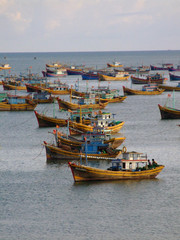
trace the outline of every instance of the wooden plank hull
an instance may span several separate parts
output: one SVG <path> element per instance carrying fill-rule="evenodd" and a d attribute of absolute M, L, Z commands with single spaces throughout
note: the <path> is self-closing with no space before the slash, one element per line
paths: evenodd
<path fill-rule="evenodd" d="M 42 114 L 37 113 L 37 111 L 34 111 L 36 117 L 38 122 L 38 124 L 40 128 L 45 127 L 56 127 L 57 125 L 61 127 L 63 127 L 67 126 L 67 122 L 66 119 L 62 119 L 50 117 L 46 116 Z"/>
<path fill-rule="evenodd" d="M 131 80 L 133 84 L 148 84 L 149 82 L 153 83 L 162 84 L 163 83 L 165 79 L 161 78 L 163 79 L 148 79 L 150 78 L 145 79 L 132 76 L 131 75 Z"/>
<path fill-rule="evenodd" d="M 86 159 L 86 157 L 85 153 L 75 152 L 73 152 L 69 146 L 64 146 L 64 149 L 51 145 L 47 143 L 44 143 L 45 148 L 46 150 L 46 154 L 47 162 L 50 162 L 54 160 L 60 160 L 58 161 L 65 160 L 75 160 Z M 105 161 L 111 160 L 116 157 L 121 153 L 121 150 L 114 150 L 114 154 L 103 153 L 97 154 L 87 154 L 87 160 L 89 161 L 96 160 L 107 160 Z"/>
<path fill-rule="evenodd" d="M 119 103 L 124 101 L 127 97 L 125 96 L 117 96 L 119 97 L 109 98 L 110 99 L 106 98 L 108 99 L 100 98 L 100 102 L 105 103 L 105 102 L 112 103 Z M 99 99 L 95 100 L 98 102 L 99 102 Z"/>
<path fill-rule="evenodd" d="M 165 106 L 164 107 L 159 104 L 158 105 L 160 111 L 161 117 L 161 119 L 180 119 L 180 110 L 174 108 L 170 108 Z"/>
<path fill-rule="evenodd" d="M 92 104 L 87 104 L 81 105 L 77 104 L 62 100 L 63 99 L 56 99 L 58 100 L 59 108 L 74 110 L 80 109 L 81 106 L 81 109 L 86 109 L 90 108 L 95 109 L 104 109 L 108 104 L 108 102 L 104 103 Z"/>
<path fill-rule="evenodd" d="M 58 140 L 63 144 L 74 147 L 80 147 L 86 142 L 78 140 L 74 139 L 73 140 L 59 136 L 58 135 Z M 112 138 L 109 140 L 105 140 L 104 142 L 105 144 L 109 144 L 110 147 L 114 149 L 118 148 L 124 141 L 127 138 L 123 137 L 119 137 L 121 138 Z"/>
<path fill-rule="evenodd" d="M 103 81 L 127 81 L 129 78 L 129 76 L 125 76 L 115 77 L 101 74 L 100 76 L 100 80 Z"/>
<path fill-rule="evenodd" d="M 162 89 L 161 89 L 153 91 L 146 91 L 136 90 L 128 88 L 127 88 L 123 86 L 124 95 L 159 95 L 161 94 L 166 90 Z"/>
<path fill-rule="evenodd" d="M 17 86 L 9 84 L 3 83 L 3 86 L 4 90 L 26 90 L 26 86 Z"/>
<path fill-rule="evenodd" d="M 77 132 L 73 134 L 72 132 L 72 135 L 81 134 L 83 132 L 93 132 L 93 126 L 89 126 L 81 123 L 72 122 L 70 125 L 70 127 L 71 127 L 75 130 L 77 130 Z M 123 126 L 124 124 L 123 120 L 122 122 L 120 122 L 113 126 L 109 126 L 105 129 L 108 130 L 112 133 L 110 134 L 113 134 L 118 133 Z"/>
<path fill-rule="evenodd" d="M 0 111 L 33 111 L 37 105 L 38 104 L 30 104 L 26 103 L 22 104 L 10 104 L 3 102 L 4 103 L 0 102 Z"/>
<path fill-rule="evenodd" d="M 60 119 L 60 118 L 45 116 L 47 115 L 37 113 L 37 111 L 34 111 L 36 117 L 38 122 L 38 124 L 40 128 L 43 127 L 56 127 L 58 125 L 60 127 L 66 127 L 67 125 L 67 120 L 69 119 Z M 84 124 L 88 124 L 91 122 L 88 120 L 84 119 Z M 72 125 L 71 121 L 69 121 L 69 124 Z"/>
<path fill-rule="evenodd" d="M 116 171 L 104 170 L 86 166 L 82 165 L 78 165 L 74 163 L 69 163 L 74 179 L 75 182 L 88 181 L 98 181 L 117 180 L 131 180 L 146 179 L 150 179 L 154 178 L 161 172 L 164 167 L 165 166 L 161 165 L 153 169 L 151 169 L 140 171 Z"/>
<path fill-rule="evenodd" d="M 163 85 L 159 85 L 159 88 L 164 89 L 166 91 L 180 91 L 180 87 L 170 86 Z"/>

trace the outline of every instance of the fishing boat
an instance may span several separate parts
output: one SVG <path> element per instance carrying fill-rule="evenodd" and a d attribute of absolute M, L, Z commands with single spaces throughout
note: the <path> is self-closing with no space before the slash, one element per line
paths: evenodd
<path fill-rule="evenodd" d="M 8 64 L 1 64 L 0 66 L 0 70 L 7 70 L 11 69 L 10 65 Z"/>
<path fill-rule="evenodd" d="M 53 103 L 54 100 L 55 102 L 55 97 L 52 97 L 50 93 L 46 92 L 42 92 L 44 91 L 40 92 L 33 92 L 29 95 L 26 97 L 28 97 L 39 104 L 52 103 Z"/>
<path fill-rule="evenodd" d="M 70 97 L 70 101 L 66 101 L 61 99 L 58 97 L 57 99 L 59 106 L 60 109 L 68 109 L 73 110 L 80 109 L 80 106 L 83 109 L 91 108 L 94 109 L 104 109 L 108 104 L 108 102 L 102 103 L 101 102 L 97 103 L 96 104 L 96 99 L 94 94 L 88 93 L 85 97 L 79 98 L 77 103 L 73 103 Z"/>
<path fill-rule="evenodd" d="M 175 108 L 175 101 L 174 90 L 173 92 L 173 96 L 171 99 L 171 94 L 168 94 L 166 102 L 164 105 L 165 106 L 161 106 L 159 103 L 158 106 L 160 111 L 161 117 L 161 119 L 180 119 L 180 109 Z M 172 107 L 170 107 L 170 101 L 172 101 Z"/>
<path fill-rule="evenodd" d="M 67 75 L 67 72 L 65 68 L 61 68 L 63 69 L 58 69 L 54 70 L 46 69 L 46 71 L 42 71 L 43 76 L 46 77 L 62 77 Z"/>
<path fill-rule="evenodd" d="M 179 81 L 180 79 L 180 75 L 169 73 L 170 81 Z"/>
<path fill-rule="evenodd" d="M 147 158 L 147 155 L 145 155 L 141 153 L 133 151 L 134 152 L 124 152 L 122 151 L 121 155 L 120 153 L 120 158 L 113 159 L 111 162 L 111 166 L 107 169 L 101 169 L 85 165 L 69 162 L 69 165 L 71 169 L 73 177 L 75 182 L 88 181 L 97 181 L 118 180 L 131 180 L 148 179 L 152 179 L 156 177 L 163 169 L 165 165 L 158 165 L 153 159 L 153 163 L 150 163 Z"/>
<path fill-rule="evenodd" d="M 81 114 L 79 110 L 75 111 L 70 112 L 70 116 L 67 118 L 66 119 L 62 118 L 58 118 L 55 116 L 51 117 L 44 114 L 41 114 L 36 111 L 34 111 L 36 117 L 38 122 L 38 124 L 40 128 L 45 127 L 57 127 L 55 126 L 63 127 L 67 126 L 68 122 L 69 122 L 70 127 L 72 125 L 71 122 L 80 122 L 86 125 L 88 125 L 91 123 L 90 118 L 92 115 L 92 110 L 90 109 L 82 109 L 81 112 Z"/>
<path fill-rule="evenodd" d="M 122 66 L 124 65 L 119 62 L 115 61 L 111 64 L 112 63 L 107 63 L 107 67 L 117 67 L 115 68 L 119 67 L 122 68 L 120 67 L 124 67 Z"/>
<path fill-rule="evenodd" d="M 166 64 L 162 64 L 162 66 L 160 66 L 150 65 L 150 67 L 151 71 L 157 70 L 155 71 L 160 70 L 165 70 L 169 71 L 169 69 L 173 68 L 173 64 L 171 63 L 164 63 Z"/>
<path fill-rule="evenodd" d="M 27 92 L 39 92 L 44 91 L 42 92 L 47 92 L 53 95 L 66 95 L 70 93 L 69 86 L 66 84 L 59 82 L 55 82 L 53 83 L 45 83 L 41 85 L 26 84 L 25 83 Z"/>
<path fill-rule="evenodd" d="M 98 86 L 98 88 L 96 88 L 92 87 L 91 91 L 94 95 L 95 93 L 96 99 L 96 103 L 100 102 L 105 103 L 103 102 L 114 103 L 118 103 L 123 102 L 126 98 L 126 96 L 123 96 L 119 95 L 119 90 L 117 89 L 110 89 L 110 87 L 108 86 Z"/>
<path fill-rule="evenodd" d="M 21 82 L 20 81 L 12 82 L 8 82 L 2 81 L 3 89 L 6 90 L 26 90 L 26 86 Z"/>
<path fill-rule="evenodd" d="M 8 96 L 8 97 L 5 102 L 0 102 L 0 111 L 33 111 L 37 105 L 37 103 L 33 101 L 28 99 L 28 98 L 21 97 L 14 95 L 16 96 Z"/>
<path fill-rule="evenodd" d="M 164 89 L 160 89 L 157 85 L 147 84 L 148 85 L 144 85 L 142 88 L 142 90 L 137 90 L 125 87 L 124 85 L 123 88 L 124 95 L 158 95 L 162 94 L 165 90 Z"/>
<path fill-rule="evenodd" d="M 53 159 L 60 160 L 60 161 L 65 159 L 70 160 L 75 160 L 86 159 L 91 161 L 92 160 L 108 160 L 108 158 L 112 158 L 118 156 L 121 151 L 122 150 L 113 149 L 109 147 L 109 144 L 105 144 L 103 140 L 101 139 L 100 135 L 96 133 L 92 133 L 91 137 L 88 142 L 85 136 L 85 141 L 81 146 L 81 148 L 70 146 L 65 145 L 58 141 L 58 145 L 49 144 L 45 142 L 44 141 L 44 145 L 46 149 L 46 153 L 47 161 L 52 161 Z"/>
<path fill-rule="evenodd" d="M 82 134 L 82 139 L 77 138 L 67 134 L 64 134 L 57 129 L 58 130 L 54 129 L 53 132 L 53 133 L 58 144 L 60 143 L 66 145 L 76 148 L 81 148 L 82 144 L 85 144 L 85 136 L 88 142 L 90 142 L 93 137 L 93 140 L 95 136 L 103 140 L 104 143 L 110 145 L 108 146 L 114 149 L 118 148 L 124 141 L 127 138 L 120 136 L 122 137 L 112 137 L 110 131 L 107 131 L 102 128 L 96 127 L 94 127 L 93 132 L 94 133 L 88 132 L 84 134 Z"/>
<path fill-rule="evenodd" d="M 180 81 L 177 85 L 177 86 L 163 85 L 159 85 L 157 86 L 161 89 L 164 89 L 166 91 L 180 91 Z"/>
<path fill-rule="evenodd" d="M 62 66 L 63 65 L 58 62 L 53 62 L 45 65 L 47 66 L 45 67 L 50 68 L 61 68 Z"/>
<path fill-rule="evenodd" d="M 166 106 L 161 106 L 159 103 L 158 106 L 160 111 L 161 117 L 161 119 L 180 119 L 180 109 L 172 108 L 173 107 L 168 107 L 165 105 Z"/>
<path fill-rule="evenodd" d="M 127 81 L 129 78 L 129 74 L 125 73 L 118 73 L 109 75 L 101 74 L 99 76 L 99 80 L 102 81 Z"/>
<path fill-rule="evenodd" d="M 82 76 L 82 80 L 98 80 L 99 78 L 99 72 L 95 71 L 90 71 L 86 72 L 88 71 L 84 72 L 84 70 L 81 75 Z"/>
<path fill-rule="evenodd" d="M 131 80 L 133 84 L 141 84 L 154 83 L 161 84 L 165 82 L 166 80 L 167 79 L 163 78 L 161 74 L 157 73 L 156 74 L 144 75 L 139 76 L 137 77 L 138 76 L 133 76 L 132 74 L 131 79 Z"/>
<path fill-rule="evenodd" d="M 148 74 L 150 70 L 150 67 L 148 66 L 140 66 L 138 67 L 124 67 L 125 72 L 126 71 L 130 74 Z"/>
<path fill-rule="evenodd" d="M 111 132 L 111 134 L 113 134 L 118 133 L 123 126 L 124 125 L 124 121 L 116 121 L 114 118 L 114 114 L 109 113 L 105 112 L 99 111 L 95 117 L 91 119 L 91 125 L 87 125 L 83 124 L 80 120 L 79 124 L 78 122 L 72 122 L 72 124 L 70 126 L 70 135 L 78 135 L 83 133 L 84 132 L 93 132 L 93 128 L 96 127 L 94 126 L 103 128 L 106 130 Z"/>

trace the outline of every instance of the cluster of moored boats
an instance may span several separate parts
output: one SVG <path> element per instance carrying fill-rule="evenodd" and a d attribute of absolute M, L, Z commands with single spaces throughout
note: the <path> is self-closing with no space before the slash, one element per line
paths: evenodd
<path fill-rule="evenodd" d="M 46 64 L 46 69 L 43 73 L 43 78 L 35 74 L 30 74 L 18 77 L 8 76 L 3 78 L 2 83 L 4 91 L 0 93 L 0 111 L 34 111 L 39 127 L 55 127 L 52 133 L 54 137 L 53 143 L 44 142 L 46 153 L 47 162 L 68 161 L 70 167 L 75 181 L 106 180 L 136 179 L 155 178 L 165 166 L 159 165 L 155 162 L 150 164 L 146 155 L 134 151 L 128 152 L 126 147 L 119 148 L 123 143 L 126 137 L 114 137 L 113 135 L 119 132 L 124 125 L 124 121 L 116 120 L 114 114 L 104 110 L 108 104 L 115 103 L 122 103 L 127 97 L 127 95 L 157 95 L 161 94 L 165 91 L 180 91 L 180 82 L 176 87 L 164 85 L 166 80 L 161 73 L 157 72 L 149 74 L 149 70 L 163 70 L 145 66 L 136 68 L 124 67 L 122 71 L 123 65 L 117 62 L 111 63 L 107 63 L 108 70 L 102 69 L 96 72 L 86 68 L 82 65 L 78 66 L 66 66 L 58 63 Z M 93 87 L 89 90 L 82 92 L 75 86 L 74 88 L 66 83 L 63 83 L 59 80 L 52 80 L 52 77 L 66 76 L 67 74 L 81 75 L 83 79 L 89 80 L 93 79 L 93 74 L 98 76 L 97 80 L 120 81 L 131 79 L 132 84 L 143 84 L 142 89 L 134 89 L 123 86 L 124 95 L 120 95 L 118 89 L 110 89 L 110 87 Z M 37 104 L 48 103 L 54 104 L 55 100 L 58 104 L 59 109 L 69 112 L 69 118 L 58 118 L 54 116 L 50 117 L 35 110 Z M 170 107 L 158 105 L 160 110 L 162 119 L 180 119 L 180 110 Z M 107 169 L 99 169 L 89 166 L 94 161 L 103 161 L 111 162 L 112 166 Z M 27 91 L 27 95 L 18 95 L 17 92 L 23 90 Z M 69 101 L 61 99 L 61 95 L 69 95 Z M 8 93 L 8 90 L 15 90 L 14 95 Z M 87 78 L 88 73 L 91 73 L 91 78 Z M 173 71 L 171 66 L 166 70 Z M 136 75 L 129 75 L 136 72 Z M 11 68 L 8 64 L 7 69 Z M 83 77 L 86 73 L 86 78 Z"/>

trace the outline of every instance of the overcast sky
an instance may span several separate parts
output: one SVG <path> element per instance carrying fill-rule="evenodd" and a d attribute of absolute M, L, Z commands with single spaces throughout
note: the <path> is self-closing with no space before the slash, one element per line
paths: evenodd
<path fill-rule="evenodd" d="M 180 33 L 179 29 L 180 21 L 180 0 L 0 0 L 0 52 L 40 52 L 93 51 L 121 51 L 144 50 L 180 50 Z"/>

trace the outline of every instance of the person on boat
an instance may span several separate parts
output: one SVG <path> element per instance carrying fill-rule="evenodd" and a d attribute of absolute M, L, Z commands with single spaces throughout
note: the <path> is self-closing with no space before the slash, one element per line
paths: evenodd
<path fill-rule="evenodd" d="M 157 167 L 158 166 L 157 162 L 153 159 L 152 160 L 152 165 L 153 167 Z"/>
<path fill-rule="evenodd" d="M 149 159 L 148 160 L 148 168 L 151 169 L 152 167 L 152 165 Z"/>

